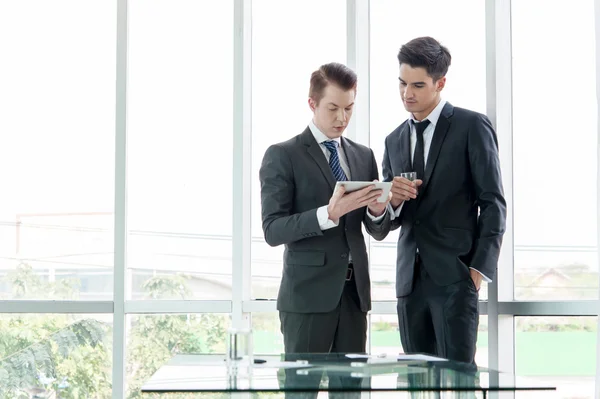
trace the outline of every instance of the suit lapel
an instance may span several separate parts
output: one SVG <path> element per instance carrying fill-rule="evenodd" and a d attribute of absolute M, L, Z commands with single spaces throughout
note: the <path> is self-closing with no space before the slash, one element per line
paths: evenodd
<path fill-rule="evenodd" d="M 357 173 L 359 169 L 359 158 L 356 152 L 353 144 L 348 140 L 341 136 L 341 144 L 347 159 L 350 176 L 348 176 L 348 180 L 358 180 Z"/>
<path fill-rule="evenodd" d="M 314 138 L 309 128 L 307 128 L 303 134 L 303 140 L 307 150 L 309 154 L 313 159 L 320 169 L 330 186 L 332 190 L 334 190 L 336 182 L 330 167 L 326 160 L 325 156 L 321 148 Z"/>
<path fill-rule="evenodd" d="M 427 188 L 437 161 L 443 143 L 450 126 L 450 118 L 453 113 L 453 106 L 448 102 L 444 107 L 441 113 L 435 128 L 431 144 L 428 155 L 428 158 L 425 171 L 425 179 L 422 186 L 419 190 L 419 197 L 422 198 L 422 194 Z"/>

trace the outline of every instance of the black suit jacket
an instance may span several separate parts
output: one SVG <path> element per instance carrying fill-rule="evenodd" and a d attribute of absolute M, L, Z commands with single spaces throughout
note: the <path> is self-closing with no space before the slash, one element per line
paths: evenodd
<path fill-rule="evenodd" d="M 405 202 L 399 217 L 388 223 L 391 229 L 402 227 L 399 237 L 397 252 L 397 278 L 396 291 L 398 297 L 407 296 L 412 290 L 415 254 L 418 247 L 426 271 L 438 285 L 448 285 L 469 277 L 469 268 L 473 267 L 492 280 L 495 276 L 502 239 L 505 229 L 506 209 L 499 162 L 497 138 L 489 119 L 484 115 L 446 103 L 435 128 L 427 160 L 423 185 L 419 188 L 417 199 Z M 383 165 L 384 181 L 390 181 L 402 172 L 411 171 L 410 128 L 406 120 L 386 138 Z"/>
<path fill-rule="evenodd" d="M 332 311 L 338 304 L 344 288 L 349 257 L 351 253 L 361 310 L 367 312 L 371 306 L 367 251 L 361 227 L 362 222 L 370 234 L 377 239 L 385 238 L 384 225 L 389 226 L 389 214 L 375 224 L 366 214 L 366 207 L 355 210 L 341 218 L 338 226 L 324 231 L 320 229 L 316 214 L 318 208 L 329 203 L 336 182 L 325 156 L 308 127 L 303 133 L 287 141 L 270 146 L 265 153 L 260 170 L 262 217 L 265 240 L 270 246 L 285 245 L 282 278 L 277 301 L 277 310 L 301 313 L 316 313 Z M 343 137 L 341 141 L 348 163 L 352 180 L 371 181 L 378 178 L 378 169 L 372 150 Z"/>

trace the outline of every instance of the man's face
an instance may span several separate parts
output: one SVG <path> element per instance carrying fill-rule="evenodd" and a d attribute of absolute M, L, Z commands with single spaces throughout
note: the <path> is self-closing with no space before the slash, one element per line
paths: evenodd
<path fill-rule="evenodd" d="M 348 125 L 352 114 L 355 97 L 355 90 L 353 89 L 346 91 L 333 84 L 328 84 L 324 90 L 323 96 L 318 104 L 311 98 L 309 98 L 309 105 L 314 114 L 313 121 L 318 128 L 330 139 L 337 138 L 341 136 Z"/>
<path fill-rule="evenodd" d="M 414 68 L 407 64 L 400 64 L 399 83 L 400 93 L 405 109 L 412 114 L 417 120 L 421 120 L 429 115 L 429 114 L 439 102 L 441 90 L 444 88 L 446 78 L 442 77 L 435 82 L 432 77 L 428 75 L 426 69 L 422 67 Z"/>

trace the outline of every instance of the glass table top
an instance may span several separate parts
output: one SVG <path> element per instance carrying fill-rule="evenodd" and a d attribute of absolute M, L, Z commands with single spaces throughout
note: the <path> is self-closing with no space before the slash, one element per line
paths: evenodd
<path fill-rule="evenodd" d="M 556 390 L 554 386 L 534 385 L 516 385 L 514 376 L 493 370 L 425 355 L 411 355 L 375 356 L 344 354 L 287 354 L 279 356 L 257 356 L 250 367 L 247 361 L 228 368 L 223 355 L 181 354 L 174 357 L 157 371 L 142 387 L 142 392 L 304 392 L 331 391 L 349 392 L 358 391 L 465 391 L 471 392 Z"/>

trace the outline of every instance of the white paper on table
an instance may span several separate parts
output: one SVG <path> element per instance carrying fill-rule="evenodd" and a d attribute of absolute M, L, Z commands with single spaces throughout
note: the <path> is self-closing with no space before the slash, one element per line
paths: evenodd
<path fill-rule="evenodd" d="M 374 356 L 363 354 L 346 354 L 345 356 L 349 358 L 370 358 Z"/>
<path fill-rule="evenodd" d="M 409 360 L 428 361 L 447 361 L 448 359 L 433 356 L 420 354 L 401 354 L 397 356 L 397 360 Z"/>
<path fill-rule="evenodd" d="M 418 354 L 401 354 L 396 356 L 378 355 L 354 354 L 346 354 L 346 357 L 353 359 L 367 359 L 390 360 L 394 359 L 398 361 L 403 360 L 431 361 L 447 361 L 447 359 L 442 358 L 428 355 Z"/>
<path fill-rule="evenodd" d="M 303 363 L 294 361 L 268 361 L 264 363 L 253 364 L 253 368 L 277 368 L 284 369 L 291 368 L 289 369 L 298 368 L 304 368 L 311 367 L 311 365 L 307 363 Z"/>

